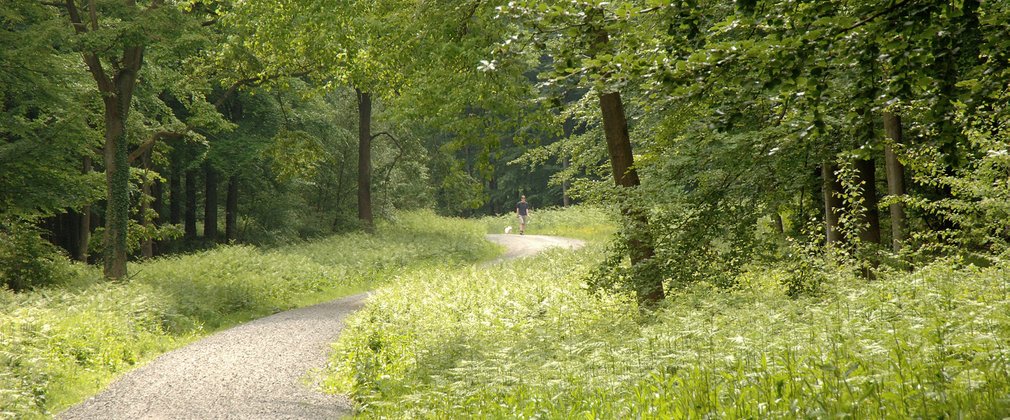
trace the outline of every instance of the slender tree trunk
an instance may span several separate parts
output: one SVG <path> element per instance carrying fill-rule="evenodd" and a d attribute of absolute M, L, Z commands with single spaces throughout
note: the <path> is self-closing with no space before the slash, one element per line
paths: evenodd
<path fill-rule="evenodd" d="M 141 226 L 146 228 L 150 224 L 154 223 L 154 220 L 148 220 L 149 198 L 153 195 L 151 190 L 152 182 L 146 173 L 142 178 L 142 196 L 140 200 L 139 222 Z M 145 258 L 150 258 L 154 256 L 153 243 L 153 239 L 149 238 L 145 238 L 141 244 L 141 255 Z M 151 151 L 148 151 L 143 154 L 142 163 L 145 171 L 146 171 L 150 170 Z"/>
<path fill-rule="evenodd" d="M 164 184 L 160 179 L 154 181 L 152 187 L 153 200 L 152 207 L 155 217 L 153 222 L 155 226 L 162 226 L 167 217 L 165 210 L 165 191 Z M 160 248 L 162 244 L 161 240 L 157 241 L 154 241 L 152 245 L 152 255 L 156 256 L 160 254 Z"/>
<path fill-rule="evenodd" d="M 86 263 L 88 262 L 89 254 L 89 245 L 91 238 L 91 205 L 89 204 L 82 207 L 79 217 L 78 228 L 79 228 L 77 253 L 75 256 L 77 260 Z M 83 173 L 89 174 L 93 171 L 91 157 L 85 157 L 83 161 Z"/>
<path fill-rule="evenodd" d="M 562 201 L 563 207 L 568 207 L 572 204 L 568 193 L 568 181 L 564 180 L 561 185 L 562 189 Z M 562 163 L 563 169 L 567 170 L 570 165 L 569 158 L 566 154 L 563 158 Z"/>
<path fill-rule="evenodd" d="M 197 172 L 194 168 L 186 171 L 185 176 L 185 190 L 186 202 L 184 228 L 184 236 L 186 239 L 193 240 L 197 237 L 196 217 L 197 207 Z"/>
<path fill-rule="evenodd" d="M 370 127 L 371 123 L 372 104 L 370 93 L 356 90 L 358 102 L 359 122 L 358 177 L 358 217 L 369 231 L 373 228 L 373 218 L 371 196 L 371 164 L 370 153 L 372 136 Z"/>
<path fill-rule="evenodd" d="M 826 242 L 828 245 L 837 244 L 841 242 L 843 238 L 839 226 L 839 219 L 843 204 L 841 199 L 842 187 L 835 174 L 837 166 L 830 162 L 825 162 L 821 169 L 822 187 L 824 202 L 824 214 L 826 234 Z"/>
<path fill-rule="evenodd" d="M 183 205 L 184 200 L 183 185 L 183 174 L 177 163 L 174 163 L 169 180 L 169 197 L 170 201 L 169 208 L 169 219 L 171 224 L 177 225 L 182 223 Z"/>
<path fill-rule="evenodd" d="M 205 172 L 205 184 L 206 188 L 205 193 L 204 222 L 204 230 L 203 234 L 204 238 L 210 241 L 217 241 L 218 197 L 217 188 L 218 190 L 217 172 L 209 163 L 204 166 Z"/>
<path fill-rule="evenodd" d="M 881 239 L 878 201 L 876 187 L 875 161 L 872 159 L 860 159 L 855 162 L 857 171 L 861 185 L 861 194 L 862 202 L 865 207 L 865 219 L 861 222 L 865 225 L 860 228 L 859 235 L 862 242 L 880 243 Z"/>
<path fill-rule="evenodd" d="M 633 156 L 626 116 L 619 91 L 600 93 L 599 100 L 605 138 L 615 184 L 620 187 L 633 189 L 640 185 L 640 180 L 634 166 Z M 627 244 L 632 265 L 642 264 L 654 256 L 654 249 L 650 240 L 647 215 L 629 199 L 623 205 L 624 224 L 628 235 Z M 649 284 L 639 284 L 636 291 L 638 301 L 646 306 L 663 300 L 665 296 L 661 278 Z M 595 30 L 595 38 L 589 52 L 592 57 L 609 50 L 609 35 L 605 29 L 600 27 Z M 594 8 L 585 17 L 587 23 L 594 24 L 599 23 L 594 21 L 603 18 L 603 10 Z"/>
<path fill-rule="evenodd" d="M 776 232 L 780 234 L 784 234 L 784 224 L 783 219 L 780 213 L 776 211 L 771 214 L 773 226 Z"/>
<path fill-rule="evenodd" d="M 226 201 L 226 238 L 227 242 L 231 243 L 237 240 L 238 199 L 239 187 L 238 175 L 232 175 L 229 179 Z"/>
<path fill-rule="evenodd" d="M 904 179 L 904 168 L 894 152 L 893 148 L 889 143 L 885 148 L 885 165 L 888 190 L 888 195 L 899 198 L 905 194 Z M 906 217 L 903 203 L 896 202 L 889 205 L 892 239 L 892 247 L 895 253 L 900 251 L 906 239 Z M 900 117 L 890 112 L 884 112 L 884 128 L 886 136 L 895 144 L 901 144 L 903 137 Z"/>

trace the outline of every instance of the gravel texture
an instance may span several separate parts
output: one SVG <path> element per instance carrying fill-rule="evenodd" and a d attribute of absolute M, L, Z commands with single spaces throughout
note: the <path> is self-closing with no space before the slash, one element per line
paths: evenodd
<path fill-rule="evenodd" d="M 344 319 L 364 304 L 368 293 L 364 293 L 329 302 L 276 314 L 223 331 L 187 346 L 163 355 L 117 380 L 101 393 L 58 415 L 62 419 L 254 419 L 337 418 L 352 414 L 351 402 L 345 397 L 320 393 L 313 377 L 326 363 L 331 343 L 335 341 L 344 325 Z M 504 245 L 508 251 L 495 262 L 532 255 L 549 247 L 576 248 L 584 244 L 579 240 L 535 235 L 487 235 L 490 241 Z"/>

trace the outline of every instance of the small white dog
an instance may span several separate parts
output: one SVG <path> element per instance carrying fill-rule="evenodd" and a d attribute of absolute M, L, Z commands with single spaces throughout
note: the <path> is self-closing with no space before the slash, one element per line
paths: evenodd
<path fill-rule="evenodd" d="M 510 234 L 512 230 L 512 226 L 506 226 L 504 230 L 505 234 Z"/>

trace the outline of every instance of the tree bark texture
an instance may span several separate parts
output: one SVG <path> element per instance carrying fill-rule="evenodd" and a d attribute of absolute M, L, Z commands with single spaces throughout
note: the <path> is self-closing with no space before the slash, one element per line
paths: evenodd
<path fill-rule="evenodd" d="M 237 240 L 238 199 L 239 187 L 238 175 L 233 175 L 229 178 L 226 202 L 226 225 L 225 229 L 226 237 L 226 241 L 230 243 Z"/>
<path fill-rule="evenodd" d="M 185 193 L 186 201 L 184 227 L 184 236 L 186 239 L 193 240 L 197 237 L 196 217 L 197 211 L 197 172 L 194 168 L 186 171 L 185 176 Z"/>
<path fill-rule="evenodd" d="M 888 144 L 884 149 L 888 195 L 899 198 L 905 194 L 904 179 L 904 167 L 898 159 L 892 146 Z M 891 224 L 892 248 L 895 252 L 900 251 L 906 239 L 906 217 L 903 203 L 897 202 L 889 205 L 890 220 Z M 903 135 L 900 116 L 889 112 L 884 112 L 884 128 L 887 138 L 895 144 L 901 144 Z"/>
<path fill-rule="evenodd" d="M 209 163 L 204 165 L 205 175 L 205 195 L 204 218 L 204 228 L 203 235 L 205 239 L 212 241 L 217 241 L 218 215 L 218 190 L 217 174 L 216 170 Z"/>
<path fill-rule="evenodd" d="M 860 159 L 855 162 L 861 188 L 860 187 L 861 200 L 865 210 L 859 235 L 861 241 L 880 244 L 881 239 L 879 213 L 879 208 L 876 187 L 875 161 L 872 159 Z"/>
<path fill-rule="evenodd" d="M 619 91 L 600 95 L 599 102 L 603 118 L 603 126 L 615 184 L 621 187 L 632 188 L 640 186 L 640 180 L 634 167 L 633 157 L 626 117 Z M 630 235 L 628 243 L 630 257 L 633 265 L 641 263 L 653 257 L 654 250 L 648 238 L 648 221 L 646 215 L 629 203 L 623 210 Z M 637 293 L 640 301 L 650 303 L 659 302 L 665 298 L 662 282 L 658 280 L 656 283 L 647 285 Z"/>
<path fill-rule="evenodd" d="M 840 243 L 843 239 L 842 234 L 839 228 L 839 220 L 843 205 L 841 197 L 842 187 L 835 174 L 838 166 L 830 162 L 825 162 L 822 166 L 821 170 L 822 186 L 824 206 L 824 215 L 826 235 L 826 242 L 828 245 Z"/>
<path fill-rule="evenodd" d="M 370 128 L 371 123 L 372 105 L 370 93 L 356 90 L 358 102 L 359 120 L 358 176 L 357 184 L 358 188 L 357 196 L 358 200 L 358 219 L 363 222 L 367 229 L 372 230 L 373 220 L 371 196 L 371 164 L 370 153 L 372 137 Z"/>

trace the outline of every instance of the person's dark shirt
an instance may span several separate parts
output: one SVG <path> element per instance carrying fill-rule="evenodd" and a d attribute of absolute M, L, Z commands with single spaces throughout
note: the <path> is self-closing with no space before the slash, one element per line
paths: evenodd
<path fill-rule="evenodd" d="M 526 216 L 528 213 L 528 202 L 523 202 L 521 201 L 517 203 L 517 207 L 518 215 L 522 216 Z"/>

